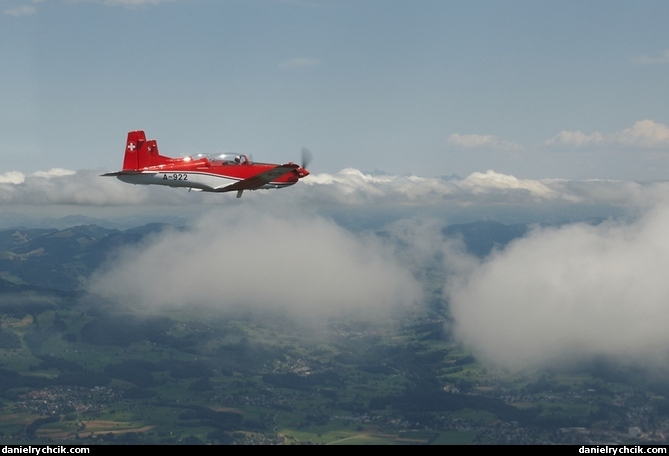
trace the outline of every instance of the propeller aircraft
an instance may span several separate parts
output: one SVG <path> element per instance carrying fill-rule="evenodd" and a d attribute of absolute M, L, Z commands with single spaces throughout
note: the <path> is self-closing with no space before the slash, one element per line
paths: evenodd
<path fill-rule="evenodd" d="M 126 183 L 189 188 L 189 190 L 212 192 L 237 192 L 237 198 L 241 197 L 244 190 L 284 188 L 293 185 L 310 173 L 305 169 L 311 156 L 307 149 L 302 148 L 302 162 L 301 166 L 292 162 L 285 164 L 258 163 L 250 161 L 245 155 L 232 155 L 228 154 L 210 155 L 199 154 L 194 156 L 175 158 L 160 155 L 156 140 L 147 140 L 143 130 L 130 131 L 127 137 L 123 167 L 121 171 L 103 174 L 102 176 L 113 176 Z"/>

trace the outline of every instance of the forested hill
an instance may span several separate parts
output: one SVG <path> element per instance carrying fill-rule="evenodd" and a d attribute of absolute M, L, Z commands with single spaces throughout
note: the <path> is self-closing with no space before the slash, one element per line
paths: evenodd
<path fill-rule="evenodd" d="M 31 286 L 68 291 L 80 289 L 85 286 L 86 280 L 105 260 L 109 253 L 123 246 L 129 246 L 139 243 L 145 236 L 162 231 L 170 225 L 154 223 L 126 230 L 109 229 L 94 225 L 83 225 L 62 229 L 31 229 L 19 228 L 0 230 L 0 287 L 23 286 Z"/>

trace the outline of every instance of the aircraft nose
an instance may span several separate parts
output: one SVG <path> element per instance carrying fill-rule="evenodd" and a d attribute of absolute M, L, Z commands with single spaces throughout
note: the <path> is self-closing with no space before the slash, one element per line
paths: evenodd
<path fill-rule="evenodd" d="M 299 177 L 302 178 L 308 176 L 310 174 L 307 170 L 303 168 L 299 168 Z"/>

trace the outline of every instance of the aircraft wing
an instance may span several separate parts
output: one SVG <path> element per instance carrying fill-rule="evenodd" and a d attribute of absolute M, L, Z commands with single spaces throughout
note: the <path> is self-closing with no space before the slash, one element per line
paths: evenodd
<path fill-rule="evenodd" d="M 290 163 L 292 164 L 284 164 L 258 174 L 249 178 L 242 180 L 221 188 L 217 188 L 216 191 L 221 192 L 247 190 L 251 190 L 259 188 L 299 168 L 299 165 Z"/>

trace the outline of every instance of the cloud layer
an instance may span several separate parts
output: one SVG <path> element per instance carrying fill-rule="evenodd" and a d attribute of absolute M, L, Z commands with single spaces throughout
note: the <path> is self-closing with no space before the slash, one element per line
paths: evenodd
<path fill-rule="evenodd" d="M 316 205 L 364 206 L 368 205 L 401 207 L 447 205 L 470 206 L 478 204 L 516 205 L 521 204 L 603 204 L 624 207 L 647 207 L 663 199 L 669 187 L 667 182 L 642 183 L 607 180 L 519 179 L 514 176 L 489 170 L 484 173 L 475 172 L 464 178 L 432 178 L 413 176 L 373 175 L 349 168 L 334 174 L 312 174 L 293 187 L 283 190 L 258 191 L 244 194 L 243 201 L 274 201 L 278 203 L 289 200 L 299 204 Z M 75 171 L 53 169 L 28 175 L 11 171 L 0 174 L 0 207 L 54 205 L 91 206 L 187 206 L 233 204 L 234 195 L 190 192 L 184 189 L 124 184 L 112 177 L 100 177 L 100 171 L 85 170 Z"/>

